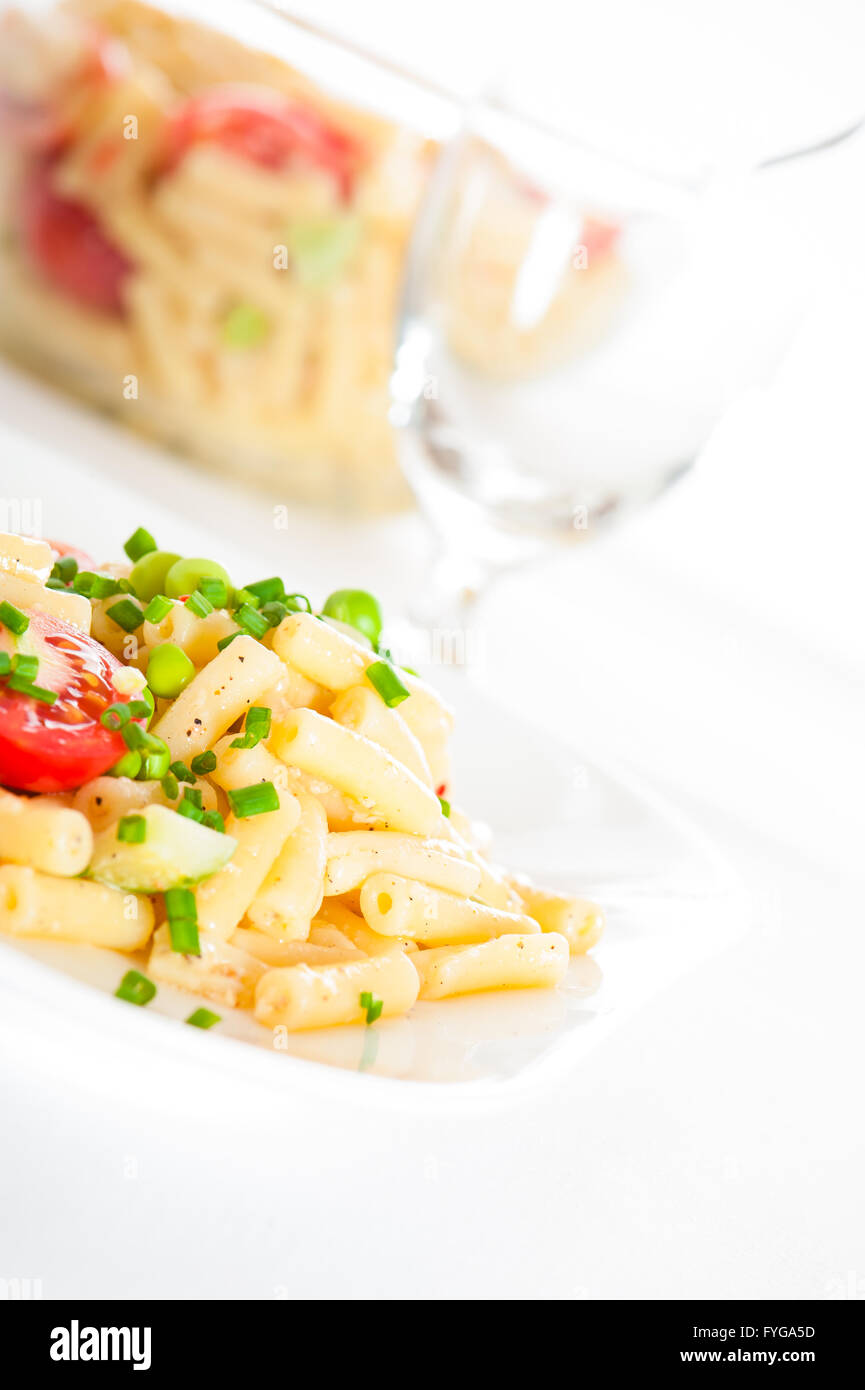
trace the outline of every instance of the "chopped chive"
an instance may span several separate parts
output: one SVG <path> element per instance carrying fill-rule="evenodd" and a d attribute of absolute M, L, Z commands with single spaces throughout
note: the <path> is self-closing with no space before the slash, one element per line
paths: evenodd
<path fill-rule="evenodd" d="M 157 992 L 155 984 L 145 976 L 136 970 L 130 970 L 124 975 L 118 988 L 115 992 L 115 996 L 138 1006 L 146 1005 L 154 998 Z"/>
<path fill-rule="evenodd" d="M 196 900 L 193 892 L 187 888 L 172 888 L 165 891 L 164 896 L 166 911 L 168 916 L 184 917 L 196 919 L 197 915 Z"/>
<path fill-rule="evenodd" d="M 144 617 L 146 621 L 157 625 L 161 623 L 171 610 L 174 601 L 161 594 L 157 594 L 150 601 L 144 611 Z"/>
<path fill-rule="evenodd" d="M 29 628 L 29 617 L 9 602 L 4 600 L 0 604 L 0 623 L 15 635 L 20 636 Z"/>
<path fill-rule="evenodd" d="M 206 827 L 221 833 L 225 834 L 225 823 L 223 818 L 219 811 L 215 810 L 205 811 L 203 817 L 203 823 Z"/>
<path fill-rule="evenodd" d="M 110 576 L 88 571 L 78 571 L 72 582 L 73 592 L 94 600 L 107 598 L 123 591 L 119 581 Z"/>
<path fill-rule="evenodd" d="M 221 651 L 225 650 L 235 638 L 241 635 L 241 630 L 239 629 L 216 642 L 217 648 Z"/>
<path fill-rule="evenodd" d="M 253 637 L 259 639 L 267 632 L 270 626 L 268 619 L 259 613 L 249 604 L 245 603 L 234 612 L 234 619 L 244 631 Z"/>
<path fill-rule="evenodd" d="M 137 814 L 123 817 L 119 820 L 117 830 L 117 840 L 122 842 L 135 844 L 146 842 L 147 821 L 143 815 Z"/>
<path fill-rule="evenodd" d="M 208 599 L 214 608 L 226 608 L 228 601 L 228 587 L 224 580 L 216 576 L 201 576 L 197 585 L 198 591 Z"/>
<path fill-rule="evenodd" d="M 77 559 L 71 555 L 66 555 L 58 558 L 54 564 L 51 573 L 52 578 L 61 580 L 65 585 L 71 582 L 74 578 L 79 568 Z"/>
<path fill-rule="evenodd" d="M 212 751 L 208 750 L 192 758 L 191 763 L 191 770 L 197 777 L 211 772 L 216 768 L 217 762 L 216 756 Z"/>
<path fill-rule="evenodd" d="M 370 683 L 378 693 L 386 705 L 392 708 L 398 705 L 408 697 L 410 692 L 404 685 L 391 665 L 383 661 L 378 661 L 367 667 L 366 675 Z"/>
<path fill-rule="evenodd" d="M 204 819 L 204 811 L 193 801 L 184 796 L 179 802 L 175 809 L 179 815 L 193 820 L 199 823 L 203 823 Z"/>
<path fill-rule="evenodd" d="M 198 588 L 185 600 L 185 605 L 197 618 L 203 618 L 214 611 L 214 605 Z"/>
<path fill-rule="evenodd" d="M 139 700 L 133 703 L 142 702 L 147 706 L 148 713 L 147 717 L 152 719 L 155 709 L 155 702 L 153 693 L 149 687 L 145 685 L 140 692 L 138 699 Z"/>
<path fill-rule="evenodd" d="M 245 727 L 248 731 L 253 727 L 259 727 L 263 729 L 262 737 L 267 737 L 270 733 L 272 718 L 272 711 L 270 707 L 262 706 L 251 706 L 247 712 L 245 720 Z"/>
<path fill-rule="evenodd" d="M 144 615 L 142 609 L 130 599 L 124 598 L 107 610 L 107 615 L 120 627 L 124 630 L 131 633 L 141 626 L 144 620 Z"/>
<path fill-rule="evenodd" d="M 95 575 L 93 584 L 90 591 L 89 597 L 94 600 L 103 599 L 121 593 L 126 592 L 123 588 L 121 581 L 110 576 Z"/>
<path fill-rule="evenodd" d="M 77 559 L 74 555 L 66 554 L 58 557 L 53 566 L 51 573 L 53 577 L 60 578 L 67 582 L 71 580 L 79 570 L 79 564 Z"/>
<path fill-rule="evenodd" d="M 26 679 L 12 674 L 8 681 L 7 688 L 28 695 L 41 703 L 52 705 L 57 701 L 58 697 L 57 693 L 46 688 L 35 685 Z"/>
<path fill-rule="evenodd" d="M 179 791 L 178 781 L 174 775 L 169 771 L 162 779 L 162 789 L 164 794 L 167 798 L 172 800 L 177 798 Z"/>
<path fill-rule="evenodd" d="M 22 679 L 31 682 L 35 680 L 39 667 L 39 660 L 35 655 L 18 653 L 12 656 L 11 668 L 14 673 Z"/>
<path fill-rule="evenodd" d="M 167 747 L 161 750 L 146 752 L 143 758 L 141 770 L 138 775 L 140 780 L 161 781 L 168 772 L 170 754 Z"/>
<path fill-rule="evenodd" d="M 252 591 L 244 588 L 236 590 L 234 594 L 233 608 L 237 608 L 246 605 L 254 609 L 260 608 L 262 601 L 260 597 Z"/>
<path fill-rule="evenodd" d="M 179 782 L 190 783 L 194 783 L 196 779 L 194 775 L 183 761 L 177 760 L 170 764 L 169 770 Z"/>
<path fill-rule="evenodd" d="M 276 789 L 271 782 L 265 781 L 243 788 L 229 790 L 227 794 L 233 811 L 238 818 L 245 818 L 279 809 L 280 803 Z"/>
<path fill-rule="evenodd" d="M 127 747 L 145 752 L 168 752 L 167 744 L 159 737 L 143 729 L 136 723 L 130 722 L 123 726 L 121 733 Z"/>
<path fill-rule="evenodd" d="M 284 602 L 277 600 L 272 600 L 263 604 L 260 610 L 261 617 L 265 617 L 271 627 L 278 627 L 283 620 L 288 615 L 289 610 Z"/>
<path fill-rule="evenodd" d="M 202 809 L 202 792 L 200 788 L 188 786 L 184 788 L 183 800 L 190 802 L 198 808 Z"/>
<path fill-rule="evenodd" d="M 200 955 L 200 949 L 197 920 L 197 908 L 194 895 L 190 890 L 183 888 L 174 888 L 166 891 L 164 895 L 172 950 L 185 954 Z"/>
<path fill-rule="evenodd" d="M 272 600 L 281 599 L 285 592 L 283 580 L 277 576 L 246 585 L 245 592 L 257 596 L 262 604 Z"/>
<path fill-rule="evenodd" d="M 134 564 L 145 555 L 157 549 L 157 544 L 154 538 L 146 529 L 139 527 L 128 539 L 124 544 L 123 548 L 129 559 Z"/>
<path fill-rule="evenodd" d="M 11 670 L 11 658 L 9 653 L 4 651 L 0 651 L 0 676 L 5 676 L 9 674 Z"/>
<path fill-rule="evenodd" d="M 193 917 L 170 917 L 168 919 L 168 924 L 172 950 L 186 955 L 200 956 L 201 952 L 197 920 Z"/>
<path fill-rule="evenodd" d="M 136 778 L 142 767 L 142 758 L 139 752 L 130 750 L 119 759 L 108 771 L 107 775 L 115 777 L 123 777 Z"/>
<path fill-rule="evenodd" d="M 370 992 L 365 991 L 360 994 L 360 1007 L 366 1011 L 366 1022 L 368 1026 L 373 1023 L 381 1016 L 383 1005 L 383 1000 Z"/>
<path fill-rule="evenodd" d="M 307 596 L 299 593 L 284 594 L 282 601 L 292 611 L 303 611 L 312 614 L 312 606 L 311 602 Z"/>
<path fill-rule="evenodd" d="M 49 576 L 49 577 L 45 582 L 45 588 L 55 591 L 67 591 L 68 586 L 60 579 Z"/>
<path fill-rule="evenodd" d="M 206 1008 L 202 1007 L 195 1010 L 185 1021 L 189 1025 L 202 1029 L 209 1029 L 217 1023 L 221 1021 L 221 1017 Z"/>
<path fill-rule="evenodd" d="M 129 701 L 127 706 L 130 717 L 136 718 L 149 718 L 153 712 L 153 700 L 151 695 L 150 700 L 142 698 L 137 698 Z"/>
<path fill-rule="evenodd" d="M 100 722 L 102 726 L 111 731 L 118 731 L 129 722 L 132 713 L 131 704 L 123 702 L 118 702 L 109 706 L 100 716 Z"/>
<path fill-rule="evenodd" d="M 245 721 L 245 732 L 233 740 L 230 746 L 237 748 L 253 748 L 263 739 L 268 737 L 271 729 L 272 711 L 267 707 L 252 707 L 247 713 Z"/>
<path fill-rule="evenodd" d="M 451 813 L 451 805 L 449 801 L 439 796 L 438 800 L 439 800 L 442 813 L 446 818 L 449 818 Z"/>

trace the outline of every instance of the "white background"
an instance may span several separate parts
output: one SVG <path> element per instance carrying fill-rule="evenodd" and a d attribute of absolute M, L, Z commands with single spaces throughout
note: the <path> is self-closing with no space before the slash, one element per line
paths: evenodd
<path fill-rule="evenodd" d="M 690 477 L 660 503 L 583 552 L 502 583 L 483 609 L 490 658 L 478 678 L 496 685 L 507 701 L 585 745 L 634 765 L 679 801 L 725 848 L 749 882 L 755 914 L 752 934 L 708 969 L 674 986 L 558 1088 L 503 1114 L 403 1116 L 307 1100 L 278 1121 L 248 1105 L 209 1116 L 195 1105 L 166 1125 L 156 1103 L 128 1077 L 126 1095 L 22 1057 L 5 1077 L 3 1107 L 14 1120 L 14 1140 L 2 1147 L 2 1188 L 9 1203 L 4 1262 L 10 1274 L 42 1278 L 47 1295 L 621 1298 L 865 1296 L 865 1236 L 862 1223 L 863 749 L 863 275 L 865 151 L 859 141 L 830 156 L 803 185 L 798 210 L 813 227 L 807 314 L 772 387 L 737 404 Z M 691 144 L 769 152 L 824 134 L 864 108 L 862 7 L 827 3 L 747 6 L 706 4 L 643 6 L 616 4 L 572 11 L 566 54 L 584 107 L 621 125 L 654 123 L 659 139 L 685 114 Z M 319 3 L 313 13 L 467 88 L 509 28 L 542 73 L 554 11 L 496 6 Z M 345 538 L 352 579 L 397 594 L 418 547 L 413 523 Z M 508 636 L 520 631 L 519 664 Z"/>

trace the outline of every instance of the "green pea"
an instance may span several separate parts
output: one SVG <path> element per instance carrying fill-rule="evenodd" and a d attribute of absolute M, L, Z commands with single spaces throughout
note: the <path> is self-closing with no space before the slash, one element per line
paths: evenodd
<path fill-rule="evenodd" d="M 230 591 L 232 582 L 226 570 L 216 562 L 205 558 L 198 558 L 177 559 L 165 576 L 164 587 L 161 591 L 168 597 L 175 598 L 194 593 L 199 587 L 201 579 L 208 577 L 221 579 Z"/>
<path fill-rule="evenodd" d="M 129 578 L 138 598 L 147 604 L 159 593 L 164 592 L 163 587 L 165 578 L 170 569 L 182 558 L 177 554 L 156 549 L 144 555 L 133 565 Z"/>
<path fill-rule="evenodd" d="M 181 648 L 171 643 L 163 643 L 154 647 L 151 651 L 147 669 L 148 685 L 154 694 L 162 698 L 174 698 L 182 692 L 194 677 L 195 668 L 191 660 Z"/>
<path fill-rule="evenodd" d="M 353 627 L 368 638 L 376 646 L 381 633 L 383 620 L 380 606 L 376 598 L 366 591 L 354 589 L 344 589 L 333 592 L 327 599 L 323 609 L 323 614 Z"/>

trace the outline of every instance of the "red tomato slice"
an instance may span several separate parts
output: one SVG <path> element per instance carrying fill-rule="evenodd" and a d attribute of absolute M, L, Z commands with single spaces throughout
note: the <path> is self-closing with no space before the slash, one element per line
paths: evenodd
<path fill-rule="evenodd" d="M 267 88 L 222 86 L 192 98 L 179 110 L 170 128 L 168 140 L 167 169 L 173 168 L 194 144 L 213 142 L 240 158 L 269 169 L 282 169 L 295 162 L 326 171 L 334 177 L 343 196 L 348 196 L 361 158 L 360 147 L 353 138 L 329 123 L 322 115 Z"/>
<path fill-rule="evenodd" d="M 87 307 L 108 314 L 119 315 L 123 313 L 123 290 L 126 277 L 133 268 L 131 262 L 108 238 L 91 212 L 81 203 L 60 197 L 52 188 L 50 166 L 41 162 L 34 167 L 24 182 L 19 211 L 21 232 L 28 255 L 54 287 Z"/>
<path fill-rule="evenodd" d="M 581 244 L 585 246 L 587 259 L 590 265 L 594 258 L 599 258 L 611 251 L 620 233 L 620 229 L 616 225 L 602 222 L 590 216 L 584 217 L 580 240 Z"/>
<path fill-rule="evenodd" d="M 112 678 L 121 665 L 103 646 L 67 622 L 46 614 L 30 611 L 28 630 L 16 639 L 6 628 L 0 628 L 0 648 L 11 653 L 31 653 L 40 659 L 36 685 L 57 692 L 59 699 L 52 706 L 25 694 L 9 690 L 5 681 L 0 681 L 0 784 L 18 790 L 47 793 L 75 788 L 108 770 L 127 750 L 121 735 L 103 728 L 98 719 L 109 704 L 129 699 L 114 691 Z"/>

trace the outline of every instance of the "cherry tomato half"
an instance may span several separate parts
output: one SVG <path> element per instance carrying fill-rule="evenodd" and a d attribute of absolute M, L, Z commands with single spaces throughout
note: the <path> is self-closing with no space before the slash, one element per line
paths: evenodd
<path fill-rule="evenodd" d="M 97 568 L 96 563 L 88 553 L 75 546 L 70 545 L 64 542 L 48 538 L 47 543 L 57 557 L 72 556 L 77 561 L 80 570 L 92 571 Z"/>
<path fill-rule="evenodd" d="M 89 308 L 113 315 L 123 314 L 123 283 L 132 268 L 131 262 L 109 239 L 92 213 L 82 203 L 61 197 L 53 190 L 50 163 L 40 162 L 34 165 L 25 179 L 19 207 L 19 224 L 27 254 L 39 270 L 54 287 Z"/>
<path fill-rule="evenodd" d="M 121 734 L 105 729 L 98 720 L 109 704 L 128 700 L 116 692 L 111 681 L 121 665 L 103 646 L 64 620 L 39 612 L 30 612 L 28 630 L 17 639 L 6 628 L 0 628 L 0 650 L 35 655 L 40 662 L 35 684 L 59 695 L 55 704 L 44 703 L 27 694 L 10 690 L 5 681 L 0 681 L 0 785 L 29 792 L 49 793 L 72 789 L 107 771 L 127 750 Z"/>
<path fill-rule="evenodd" d="M 328 122 L 320 113 L 292 101 L 272 89 L 229 85 L 212 89 L 189 100 L 175 116 L 168 137 L 167 169 L 172 169 L 194 144 L 213 142 L 240 158 L 269 169 L 281 169 L 295 162 L 326 171 L 334 177 L 343 196 L 348 196 L 361 156 L 360 148 L 354 139 Z"/>

